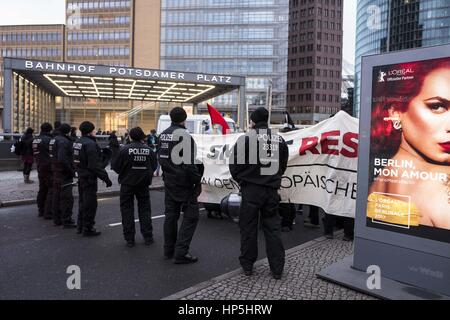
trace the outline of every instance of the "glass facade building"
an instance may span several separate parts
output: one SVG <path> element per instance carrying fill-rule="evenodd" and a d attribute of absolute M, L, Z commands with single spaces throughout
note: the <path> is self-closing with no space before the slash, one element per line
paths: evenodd
<path fill-rule="evenodd" d="M 361 67 L 361 56 L 377 54 L 388 52 L 450 43 L 450 0 L 359 0 L 357 10 L 355 78 L 355 114 L 359 115 Z"/>
<path fill-rule="evenodd" d="M 170 70 L 242 75 L 247 76 L 247 98 L 250 108 L 267 105 L 267 91 L 271 84 L 273 90 L 272 101 L 273 109 L 285 110 L 286 103 L 287 60 L 289 0 L 162 0 L 161 25 L 161 68 Z M 222 111 L 229 112 L 236 110 L 237 102 L 236 94 L 227 94 L 214 100 L 213 104 Z"/>
<path fill-rule="evenodd" d="M 10 26 L 0 26 L 0 130 L 3 114 L 3 57 L 22 58 L 26 58 L 59 61 L 63 61 L 64 57 L 64 41 L 65 25 L 12 25 Z M 53 103 L 45 92 L 39 90 L 31 83 L 16 75 L 15 74 L 16 85 L 14 89 L 14 93 L 18 98 L 19 103 L 15 107 L 17 111 L 14 118 L 14 125 L 18 128 L 34 125 L 34 121 L 38 121 L 47 120 L 54 116 L 49 110 L 49 105 Z M 38 104 L 44 107 L 42 113 L 36 112 Z"/>

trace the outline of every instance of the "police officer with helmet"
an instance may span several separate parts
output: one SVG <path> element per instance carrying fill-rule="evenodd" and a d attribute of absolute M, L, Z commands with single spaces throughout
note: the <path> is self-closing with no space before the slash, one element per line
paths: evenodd
<path fill-rule="evenodd" d="M 41 130 L 40 135 L 34 138 L 32 146 L 33 148 L 33 154 L 37 163 L 37 167 L 39 183 L 39 190 L 37 196 L 37 203 L 39 214 L 38 216 L 48 220 L 52 220 L 52 176 L 49 146 L 52 137 L 51 133 L 53 129 L 52 125 L 49 123 L 43 123 L 41 126 Z"/>
<path fill-rule="evenodd" d="M 174 264 L 185 264 L 198 262 L 198 258 L 193 256 L 189 253 L 189 247 L 195 231 L 199 218 L 199 206 L 197 200 L 201 190 L 202 166 L 195 163 L 196 153 L 195 142 L 184 126 L 187 115 L 184 109 L 180 107 L 176 107 L 170 111 L 171 126 L 160 134 L 158 161 L 163 171 L 163 177 L 165 188 L 164 254 L 166 259 L 173 259 Z M 178 221 L 182 210 L 184 214 L 182 223 L 178 231 Z"/>
<path fill-rule="evenodd" d="M 261 106 L 253 112 L 250 117 L 252 130 L 239 138 L 232 151 L 232 160 L 229 166 L 232 177 L 240 184 L 242 196 L 239 218 L 239 224 L 241 235 L 241 253 L 239 259 L 244 272 L 248 276 L 252 275 L 253 266 L 257 259 L 258 249 L 257 237 L 258 231 L 258 222 L 261 221 L 266 243 L 266 249 L 270 267 L 274 279 L 281 279 L 285 261 L 285 253 L 281 238 L 281 220 L 278 212 L 279 202 L 278 190 L 281 185 L 281 180 L 287 166 L 288 156 L 288 148 L 285 142 L 279 135 L 272 133 L 268 126 L 269 112 Z"/>
<path fill-rule="evenodd" d="M 151 148 L 142 142 L 147 138 L 141 127 L 131 128 L 130 135 L 132 142 L 121 149 L 113 165 L 114 171 L 119 174 L 118 180 L 121 185 L 120 194 L 120 206 L 122 218 L 123 232 L 128 247 L 134 247 L 135 243 L 134 196 L 137 199 L 138 213 L 141 231 L 145 241 L 145 245 L 150 246 L 153 242 L 153 230 L 151 216 L 151 209 L 150 196 L 148 187 L 151 185 L 153 174 L 157 167 L 157 162 L 156 155 Z"/>
<path fill-rule="evenodd" d="M 60 126 L 55 137 L 49 142 L 49 148 L 52 165 L 53 181 L 53 193 L 52 202 L 53 220 L 55 225 L 58 226 L 62 225 L 66 228 L 75 228 L 76 224 L 72 218 L 74 198 L 72 191 L 72 185 L 75 174 L 75 169 L 73 163 L 72 141 L 69 135 L 71 130 L 71 126 L 65 123 Z"/>
<path fill-rule="evenodd" d="M 102 152 L 96 141 L 95 134 L 95 125 L 88 121 L 81 123 L 79 129 L 82 135 L 73 145 L 74 160 L 78 176 L 79 198 L 78 231 L 78 234 L 82 234 L 87 237 L 93 237 L 102 234 L 94 228 L 97 205 L 97 188 L 98 190 L 97 178 L 105 182 L 108 188 L 113 185 L 106 171 L 102 165 Z"/>

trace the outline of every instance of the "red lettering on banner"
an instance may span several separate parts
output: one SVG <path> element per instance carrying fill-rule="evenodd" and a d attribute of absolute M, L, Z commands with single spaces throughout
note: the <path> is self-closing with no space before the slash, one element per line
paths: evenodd
<path fill-rule="evenodd" d="M 359 136 L 357 133 L 349 132 L 345 134 L 344 133 L 343 140 L 344 146 L 348 147 L 352 149 L 352 151 L 348 150 L 349 149 L 344 148 L 341 150 L 341 154 L 346 157 L 350 158 L 354 158 L 358 157 L 358 142 Z"/>
<path fill-rule="evenodd" d="M 300 149 L 300 155 L 305 155 L 307 150 L 308 151 L 309 151 L 313 154 L 320 154 L 316 147 L 317 147 L 319 139 L 316 137 L 307 137 L 309 138 L 304 138 L 302 139 L 302 143 Z"/>
<path fill-rule="evenodd" d="M 322 134 L 321 139 L 321 143 L 322 153 L 324 154 L 339 155 L 339 151 L 338 149 L 330 148 L 332 146 L 338 146 L 339 144 L 340 133 L 339 129 L 334 131 L 326 132 Z M 329 137 L 338 137 L 338 139 L 329 139 Z"/>
<path fill-rule="evenodd" d="M 359 135 L 357 133 L 349 132 L 345 133 L 342 137 L 343 148 L 339 149 L 339 145 L 341 137 L 341 132 L 338 130 L 331 131 L 325 132 L 318 137 L 309 137 L 303 138 L 301 144 L 299 152 L 300 155 L 306 155 L 307 150 L 312 154 L 318 154 L 341 155 L 350 158 L 356 158 L 358 155 L 358 139 Z M 320 142 L 320 151 L 319 148 L 319 140 Z"/>

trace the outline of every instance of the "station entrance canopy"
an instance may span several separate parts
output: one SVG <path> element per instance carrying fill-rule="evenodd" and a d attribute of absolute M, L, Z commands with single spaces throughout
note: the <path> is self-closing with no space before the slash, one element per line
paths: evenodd
<path fill-rule="evenodd" d="M 20 94 L 16 77 L 24 80 L 52 97 L 59 96 L 63 97 L 134 100 L 145 102 L 165 102 L 177 104 L 189 103 L 194 105 L 237 89 L 239 98 L 238 103 L 239 124 L 244 123 L 245 95 L 245 77 L 237 76 L 171 71 L 155 69 L 132 68 L 100 65 L 94 65 L 74 63 L 4 58 L 4 99 L 3 128 L 10 131 L 14 130 L 15 109 L 24 104 L 26 94 Z M 38 99 L 27 99 L 35 104 L 29 108 L 36 113 L 40 107 Z M 53 99 L 53 109 L 55 108 Z"/>

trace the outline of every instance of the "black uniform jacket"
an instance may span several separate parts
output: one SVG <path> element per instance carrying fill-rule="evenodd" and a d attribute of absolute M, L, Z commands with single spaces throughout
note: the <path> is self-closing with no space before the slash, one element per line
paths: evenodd
<path fill-rule="evenodd" d="M 257 123 L 255 129 L 240 137 L 232 150 L 232 161 L 229 166 L 231 174 L 234 180 L 238 182 L 241 186 L 246 183 L 256 184 L 273 188 L 279 189 L 281 185 L 281 179 L 287 167 L 289 152 L 287 145 L 282 137 L 271 132 L 266 123 Z M 274 169 L 277 165 L 279 170 L 268 170 L 271 165 Z M 267 172 L 275 171 L 268 175 Z M 251 145 L 252 140 L 254 142 L 252 147 Z M 266 172 L 263 171 L 265 168 Z"/>
<path fill-rule="evenodd" d="M 57 174 L 62 174 L 66 178 L 73 178 L 75 174 L 75 170 L 73 160 L 72 140 L 67 136 L 60 134 L 54 138 L 50 141 L 49 146 L 49 150 L 52 166 L 52 171 Z"/>
<path fill-rule="evenodd" d="M 106 182 L 110 180 L 106 171 L 102 165 L 102 155 L 101 150 L 97 143 L 95 137 L 83 136 L 73 144 L 74 162 L 79 178 L 98 178 Z"/>
<path fill-rule="evenodd" d="M 50 141 L 52 140 L 52 135 L 49 133 L 44 133 L 40 132 L 42 133 L 34 139 L 32 147 L 33 147 L 33 154 L 35 158 L 37 163 L 37 167 L 39 172 L 46 172 L 51 173 L 51 162 L 49 148 Z"/>
<path fill-rule="evenodd" d="M 124 185 L 135 186 L 149 186 L 152 181 L 153 174 L 157 167 L 157 163 L 156 154 L 147 145 L 140 142 L 133 142 L 121 148 L 115 161 L 113 167 L 114 171 L 119 174 L 119 183 Z"/>
<path fill-rule="evenodd" d="M 159 146 L 158 159 L 162 169 L 165 188 L 170 197 L 176 201 L 183 202 L 189 201 L 194 197 L 198 196 L 201 185 L 201 179 L 203 172 L 203 165 L 195 163 L 196 155 L 196 145 L 194 140 L 184 126 L 173 123 L 170 127 L 161 133 L 159 140 Z M 190 149 L 178 151 L 178 146 L 174 153 L 173 150 L 178 144 L 188 140 L 191 142 L 186 144 Z M 176 137 L 177 133 L 180 137 L 178 140 Z M 189 154 L 183 154 L 186 150 Z M 174 155 L 177 159 L 174 160 Z"/>

